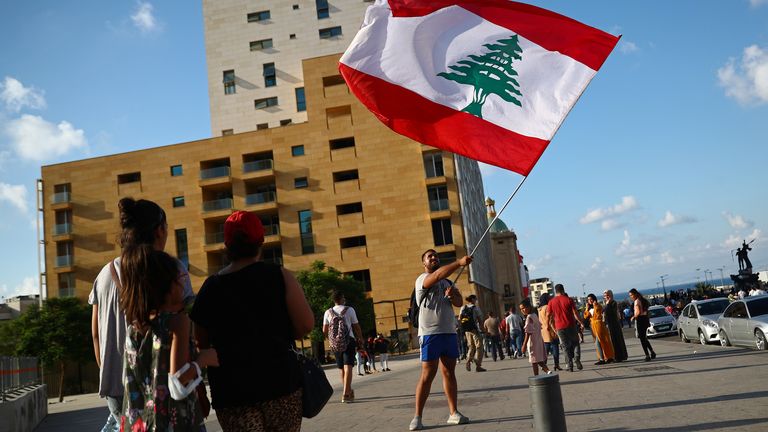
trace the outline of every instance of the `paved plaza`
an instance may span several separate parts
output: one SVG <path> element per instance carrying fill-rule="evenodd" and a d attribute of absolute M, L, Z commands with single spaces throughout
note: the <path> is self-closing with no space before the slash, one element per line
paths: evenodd
<path fill-rule="evenodd" d="M 619 364 L 592 366 L 596 360 L 594 346 L 588 333 L 582 346 L 584 371 L 560 372 L 560 379 L 568 431 L 767 431 L 768 424 L 768 353 L 746 349 L 683 343 L 672 337 L 651 340 L 659 358 L 649 363 L 642 361 L 642 351 L 636 339 L 626 330 L 630 361 Z M 460 411 L 471 419 L 470 425 L 450 426 L 445 424 L 448 414 L 440 376 L 436 377 L 423 418 L 425 430 L 470 431 L 531 431 L 533 424 L 527 381 L 532 372 L 526 359 L 496 361 L 487 358 L 483 365 L 489 370 L 485 373 L 467 372 L 462 363 L 457 367 Z M 380 372 L 362 377 L 354 376 L 355 404 L 341 404 L 338 371 L 331 369 L 326 371 L 337 392 L 320 415 L 303 423 L 302 431 L 405 431 L 413 415 L 414 392 L 420 365 L 415 353 L 390 360 L 391 372 Z M 48 416 L 37 430 L 41 432 L 98 430 L 107 416 L 106 406 L 94 394 L 66 397 L 64 404 L 50 403 Z M 213 412 L 206 424 L 211 432 L 221 431 Z"/>

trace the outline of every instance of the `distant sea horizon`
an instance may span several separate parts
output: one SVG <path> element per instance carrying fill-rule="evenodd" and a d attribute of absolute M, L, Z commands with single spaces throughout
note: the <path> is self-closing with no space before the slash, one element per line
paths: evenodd
<path fill-rule="evenodd" d="M 694 290 L 697 284 L 703 281 L 692 281 L 690 282 L 666 286 L 666 293 L 668 294 L 675 291 L 686 291 L 689 289 Z M 637 288 L 640 293 L 644 296 L 655 295 L 664 295 L 664 288 L 660 287 L 654 287 L 652 288 Z M 624 300 L 628 299 L 628 292 L 618 292 L 614 291 L 614 297 L 618 300 Z M 721 281 L 719 278 L 712 281 L 708 281 L 709 284 L 715 287 L 721 286 Z M 730 286 L 733 284 L 729 277 L 725 282 L 725 286 Z"/>

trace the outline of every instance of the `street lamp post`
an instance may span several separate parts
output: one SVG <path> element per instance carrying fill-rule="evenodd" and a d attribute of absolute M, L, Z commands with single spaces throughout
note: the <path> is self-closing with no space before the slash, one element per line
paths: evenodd
<path fill-rule="evenodd" d="M 723 272 L 724 268 L 722 267 L 718 268 L 715 270 L 719 270 L 721 274 L 721 285 L 724 289 L 725 286 L 724 281 L 724 276 Z"/>
<path fill-rule="evenodd" d="M 663 290 L 665 301 L 667 297 L 666 287 L 664 282 L 666 278 L 670 275 L 666 274 L 661 276 L 660 277 L 661 283 Z"/>

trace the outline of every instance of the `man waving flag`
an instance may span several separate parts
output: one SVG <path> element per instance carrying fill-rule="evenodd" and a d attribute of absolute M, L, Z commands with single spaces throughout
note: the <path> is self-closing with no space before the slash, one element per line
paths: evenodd
<path fill-rule="evenodd" d="M 453 152 L 527 176 L 549 143 L 564 119 L 617 43 L 619 38 L 558 14 L 530 5 L 504 0 L 378 0 L 367 10 L 362 28 L 340 60 L 340 70 L 355 96 L 384 123 L 394 131 L 425 144 Z"/>

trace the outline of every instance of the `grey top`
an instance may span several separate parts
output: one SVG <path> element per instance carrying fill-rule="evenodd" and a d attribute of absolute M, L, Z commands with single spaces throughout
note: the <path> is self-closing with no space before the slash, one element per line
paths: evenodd
<path fill-rule="evenodd" d="M 418 335 L 421 336 L 439 334 L 456 334 L 456 322 L 453 307 L 450 301 L 445 295 L 446 289 L 451 285 L 450 281 L 443 279 L 428 289 L 423 288 L 424 279 L 428 276 L 428 273 L 423 273 L 416 280 L 415 284 L 416 302 L 420 307 L 419 312 Z M 427 297 L 422 304 L 425 294 Z"/>
<path fill-rule="evenodd" d="M 123 397 L 123 355 L 126 336 L 126 323 L 124 314 L 120 311 L 118 290 L 113 280 L 109 262 L 101 270 L 93 284 L 93 288 L 89 295 L 88 303 L 92 305 L 98 305 L 98 329 L 100 349 L 100 363 L 101 361 L 99 392 L 99 396 Z M 188 305 L 194 302 L 194 297 L 188 272 L 180 261 L 179 267 L 184 285 L 184 302 Z M 120 257 L 113 260 L 118 277 L 120 276 Z"/>

